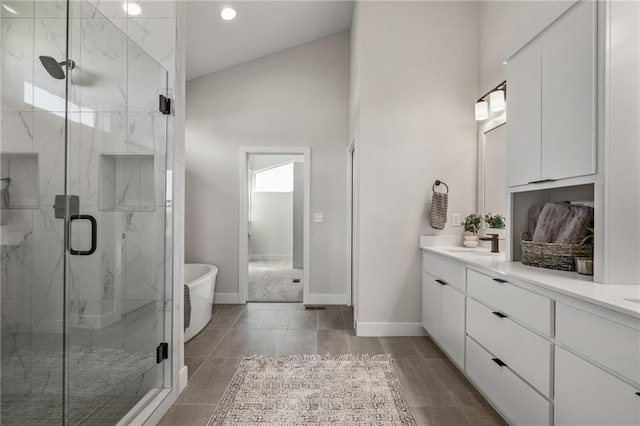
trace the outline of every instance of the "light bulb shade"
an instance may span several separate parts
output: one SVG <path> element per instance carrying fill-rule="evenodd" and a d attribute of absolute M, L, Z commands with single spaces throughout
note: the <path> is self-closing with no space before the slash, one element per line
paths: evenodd
<path fill-rule="evenodd" d="M 488 103 L 485 101 L 480 101 L 475 104 L 475 117 L 476 121 L 484 120 L 488 118 Z"/>
<path fill-rule="evenodd" d="M 492 112 L 496 112 L 501 111 L 505 109 L 505 94 L 503 90 L 496 90 L 491 92 L 489 96 L 490 109 Z"/>

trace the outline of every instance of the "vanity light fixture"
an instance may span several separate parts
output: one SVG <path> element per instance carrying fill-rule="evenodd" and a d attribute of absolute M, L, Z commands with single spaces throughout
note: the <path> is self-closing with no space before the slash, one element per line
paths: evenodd
<path fill-rule="evenodd" d="M 237 13 L 236 10 L 230 7 L 226 7 L 224 8 L 223 8 L 220 14 L 221 18 L 224 20 L 228 21 L 232 20 L 236 17 Z"/>
<path fill-rule="evenodd" d="M 479 100 L 475 105 L 475 120 L 478 121 L 484 120 L 488 118 L 488 104 L 487 102 L 483 100 Z"/>
<path fill-rule="evenodd" d="M 505 102 L 507 87 L 506 79 L 477 100 L 475 107 L 475 117 L 476 121 L 479 121 L 487 119 L 489 115 L 489 109 L 493 112 L 501 111 L 505 109 Z"/>
<path fill-rule="evenodd" d="M 503 90 L 496 90 L 490 93 L 489 97 L 490 111 L 495 112 L 501 111 L 505 109 L 505 94 Z"/>
<path fill-rule="evenodd" d="M 141 14 L 141 7 L 138 3 L 131 1 L 127 1 L 123 3 L 122 7 L 125 12 L 130 16 L 137 16 Z"/>

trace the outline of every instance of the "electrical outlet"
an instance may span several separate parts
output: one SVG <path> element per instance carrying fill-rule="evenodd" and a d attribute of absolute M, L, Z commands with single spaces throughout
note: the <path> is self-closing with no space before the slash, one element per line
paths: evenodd
<path fill-rule="evenodd" d="M 462 226 L 461 221 L 461 215 L 459 214 L 452 214 L 452 226 L 455 227 L 460 227 Z"/>
<path fill-rule="evenodd" d="M 323 213 L 314 213 L 313 216 L 313 222 L 316 223 L 322 223 L 323 221 Z"/>

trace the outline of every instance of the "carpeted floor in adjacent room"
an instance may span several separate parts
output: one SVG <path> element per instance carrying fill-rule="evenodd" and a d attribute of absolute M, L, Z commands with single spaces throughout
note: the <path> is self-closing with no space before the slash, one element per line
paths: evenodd
<path fill-rule="evenodd" d="M 303 270 L 293 268 L 291 260 L 258 260 L 249 262 L 248 271 L 248 301 L 255 302 L 302 302 L 303 276 Z"/>

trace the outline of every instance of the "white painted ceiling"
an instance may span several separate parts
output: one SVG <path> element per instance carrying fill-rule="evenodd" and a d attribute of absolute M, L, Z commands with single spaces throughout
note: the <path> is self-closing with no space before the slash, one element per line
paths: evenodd
<path fill-rule="evenodd" d="M 186 75 L 189 80 L 326 36 L 350 28 L 353 10 L 353 2 L 348 0 L 336 1 L 327 0 L 321 1 L 308 0 L 286 1 L 187 1 Z M 223 21 L 219 16 L 222 8 L 230 6 L 237 10 L 237 17 L 231 21 Z"/>

